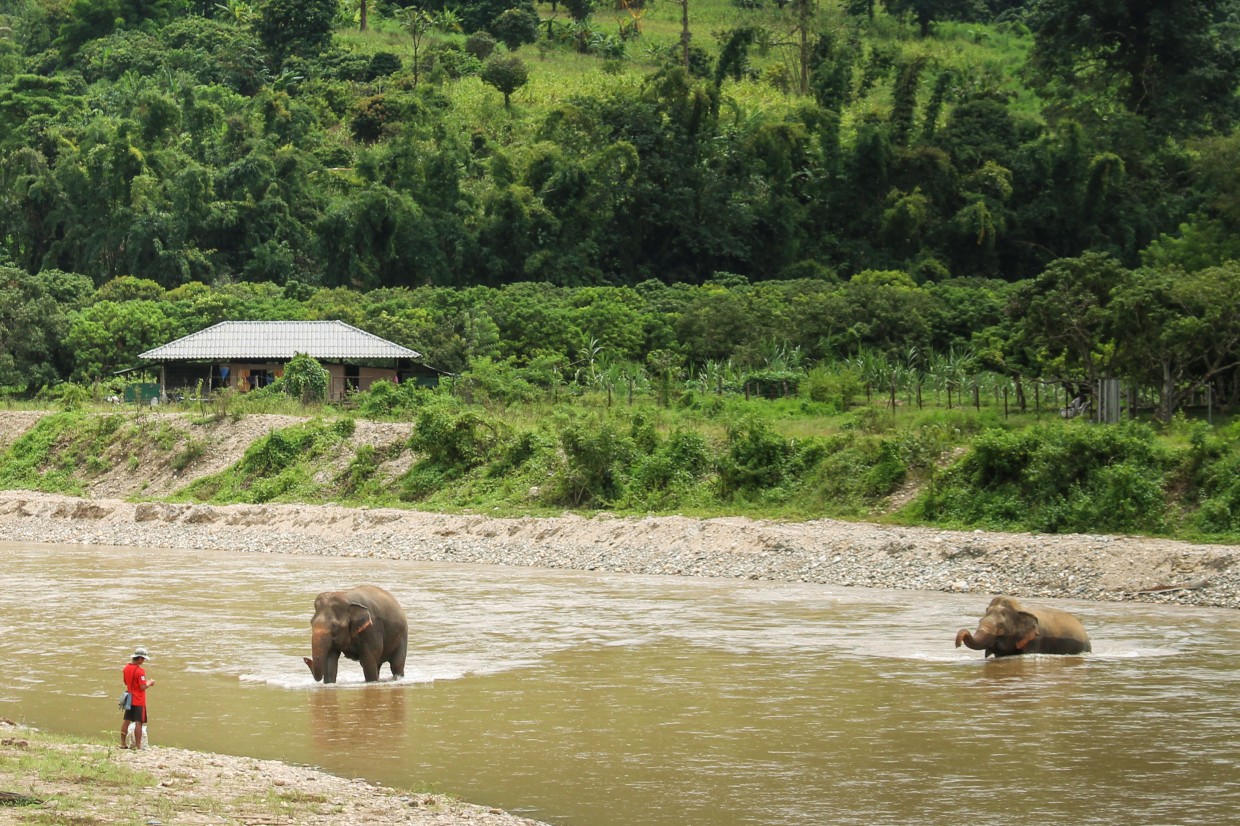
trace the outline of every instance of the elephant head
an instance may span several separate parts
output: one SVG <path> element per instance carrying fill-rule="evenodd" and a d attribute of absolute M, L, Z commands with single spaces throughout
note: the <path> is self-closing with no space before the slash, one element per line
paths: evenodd
<path fill-rule="evenodd" d="M 1079 654 L 1092 650 L 1089 636 L 1078 620 L 1069 613 L 1051 608 L 1027 609 L 1011 597 L 997 597 L 992 600 L 974 632 L 961 628 L 955 638 L 956 648 L 963 644 L 974 650 L 984 650 L 987 656 L 1001 657 L 1029 653 L 1064 654 Z"/>
<path fill-rule="evenodd" d="M 1039 619 L 1034 613 L 1024 610 L 1017 601 L 1006 597 L 997 597 L 992 600 L 974 632 L 970 633 L 968 629 L 960 629 L 956 636 L 955 644 L 957 648 L 963 644 L 974 650 L 985 650 L 988 655 L 993 653 L 997 655 L 1020 653 L 1039 635 Z"/>
<path fill-rule="evenodd" d="M 338 660 L 341 653 L 352 659 L 357 659 L 358 636 L 374 623 L 370 608 L 360 602 L 350 601 L 343 592 L 326 592 L 319 595 L 315 603 L 315 613 L 311 621 L 312 631 L 312 657 L 303 658 L 316 680 L 331 683 L 336 682 Z"/>

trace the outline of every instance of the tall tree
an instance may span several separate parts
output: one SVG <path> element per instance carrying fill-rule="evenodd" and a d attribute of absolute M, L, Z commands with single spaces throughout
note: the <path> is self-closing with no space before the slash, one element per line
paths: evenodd
<path fill-rule="evenodd" d="M 291 55 L 316 56 L 330 44 L 337 8 L 337 0 L 262 0 L 254 27 L 268 52 L 279 61 Z"/>
<path fill-rule="evenodd" d="M 1174 269 L 1148 268 L 1139 270 L 1115 292 L 1110 311 L 1119 362 L 1133 380 L 1160 387 L 1159 417 L 1168 423 L 1175 412 L 1195 391 L 1233 373 L 1240 364 L 1240 268 L 1233 261 L 1225 265 L 1190 273 Z"/>
<path fill-rule="evenodd" d="M 23 391 L 31 391 L 64 379 L 73 367 L 73 350 L 67 339 L 73 313 L 90 299 L 93 288 L 88 277 L 48 269 L 32 276 L 18 269 L 3 267 L 0 271 L 0 386 Z"/>
<path fill-rule="evenodd" d="M 1075 112 L 1092 112 L 1097 120 L 1106 117 L 1115 106 L 1149 120 L 1161 133 L 1177 135 L 1224 131 L 1236 122 L 1240 107 L 1235 91 L 1240 82 L 1240 2 L 1236 0 L 1043 0 L 1034 4 L 1028 20 L 1035 38 L 1030 60 L 1032 80 L 1044 95 L 1055 98 Z"/>
<path fill-rule="evenodd" d="M 1011 314 L 1018 328 L 1017 339 L 1030 352 L 1040 353 L 1042 372 L 1059 370 L 1064 379 L 1085 378 L 1093 381 L 1109 373 L 1115 353 L 1114 342 L 1109 336 L 1111 310 L 1109 306 L 1112 294 L 1130 283 L 1133 275 L 1111 257 L 1097 253 L 1088 253 L 1078 258 L 1062 258 L 1055 261 L 1040 275 L 1029 283 L 1013 303 Z"/>

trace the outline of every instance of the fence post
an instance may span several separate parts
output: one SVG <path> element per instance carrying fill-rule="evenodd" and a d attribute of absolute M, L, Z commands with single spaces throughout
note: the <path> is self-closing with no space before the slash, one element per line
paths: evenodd
<path fill-rule="evenodd" d="M 1120 384 L 1118 379 L 1114 378 L 1099 379 L 1099 407 L 1097 414 L 1099 423 L 1115 424 L 1120 421 Z"/>

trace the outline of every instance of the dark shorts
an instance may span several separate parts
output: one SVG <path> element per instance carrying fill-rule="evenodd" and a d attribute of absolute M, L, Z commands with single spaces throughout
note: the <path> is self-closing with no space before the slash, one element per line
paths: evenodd
<path fill-rule="evenodd" d="M 145 706 L 132 706 L 124 712 L 123 719 L 126 721 L 137 722 L 145 724 L 147 721 Z"/>

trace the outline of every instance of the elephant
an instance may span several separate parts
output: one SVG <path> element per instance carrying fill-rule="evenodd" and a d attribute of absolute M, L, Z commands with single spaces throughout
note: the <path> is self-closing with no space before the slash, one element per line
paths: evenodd
<path fill-rule="evenodd" d="M 394 679 L 403 677 L 407 651 L 408 627 L 406 615 L 393 595 L 379 586 L 365 584 L 346 590 L 321 592 L 314 602 L 315 613 L 311 621 L 312 633 L 312 657 L 303 657 L 315 680 L 330 684 L 336 682 L 339 655 L 361 662 L 366 683 L 378 681 L 381 664 L 388 662 Z"/>
<path fill-rule="evenodd" d="M 1026 609 L 1014 598 L 999 596 L 991 601 L 975 632 L 970 633 L 968 629 L 960 629 L 956 636 L 955 645 L 958 649 L 962 643 L 974 650 L 985 650 L 985 657 L 1000 657 L 1031 653 L 1060 654 L 1081 654 L 1092 650 L 1089 636 L 1079 621 L 1069 613 L 1052 608 Z"/>

